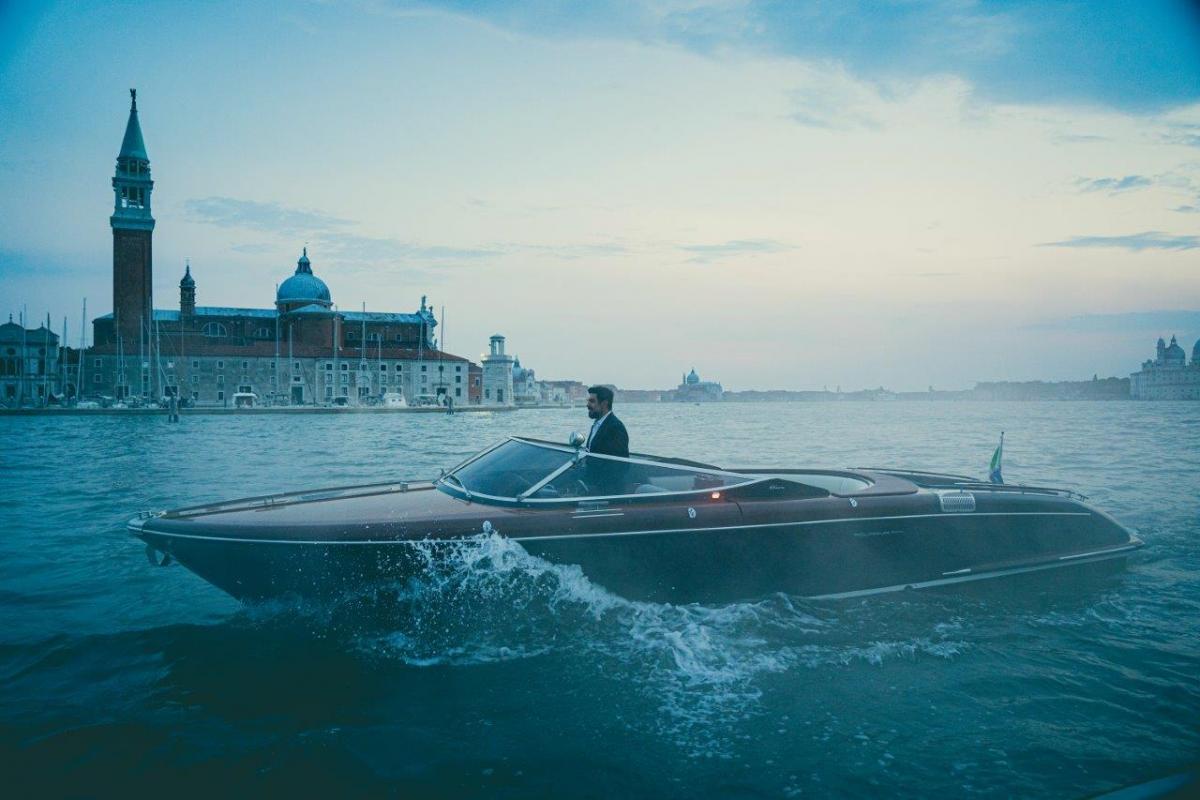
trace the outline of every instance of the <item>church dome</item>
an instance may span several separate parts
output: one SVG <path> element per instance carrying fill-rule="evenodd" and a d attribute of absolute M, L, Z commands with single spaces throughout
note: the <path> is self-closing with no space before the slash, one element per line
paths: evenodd
<path fill-rule="evenodd" d="M 1200 365 L 1200 339 L 1198 339 L 1193 348 L 1192 354 L 1192 358 L 1193 364 Z"/>
<path fill-rule="evenodd" d="M 1179 346 L 1174 336 L 1173 336 L 1169 345 L 1164 352 L 1164 357 L 1169 360 L 1177 360 L 1182 361 L 1186 358 L 1186 354 L 1182 347 Z"/>
<path fill-rule="evenodd" d="M 692 385 L 696 384 L 700 382 L 700 378 L 693 368 L 687 375 L 685 380 L 687 384 Z"/>
<path fill-rule="evenodd" d="M 323 281 L 315 276 L 311 270 L 311 265 L 305 248 L 302 256 L 298 261 L 295 273 L 280 285 L 277 292 L 276 305 L 289 304 L 302 305 L 315 303 L 327 306 L 331 305 L 331 297 L 329 289 Z"/>
<path fill-rule="evenodd" d="M 185 274 L 181 280 L 179 285 L 181 289 L 195 289 L 195 282 L 190 273 L 190 265 L 188 265 L 185 270 Z"/>

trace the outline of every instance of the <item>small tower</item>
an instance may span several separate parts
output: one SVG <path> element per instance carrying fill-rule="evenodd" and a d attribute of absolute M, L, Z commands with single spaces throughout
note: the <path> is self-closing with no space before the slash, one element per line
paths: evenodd
<path fill-rule="evenodd" d="M 135 89 L 131 89 L 131 107 L 112 183 L 115 198 L 114 209 L 110 222 L 113 233 L 113 310 L 117 326 L 117 334 L 124 342 L 125 352 L 137 352 L 139 337 L 149 324 L 152 313 L 152 233 L 155 223 L 151 213 L 150 201 L 153 185 L 148 158 L 138 118 Z"/>
<path fill-rule="evenodd" d="M 490 337 L 489 353 L 481 358 L 483 392 L 482 405 L 513 405 L 514 371 L 514 358 L 505 353 L 505 337 L 497 334 Z"/>
<path fill-rule="evenodd" d="M 180 293 L 180 305 L 181 319 L 189 319 L 193 317 L 195 313 L 195 282 L 190 273 L 190 263 L 185 266 L 185 274 L 179 283 Z"/>

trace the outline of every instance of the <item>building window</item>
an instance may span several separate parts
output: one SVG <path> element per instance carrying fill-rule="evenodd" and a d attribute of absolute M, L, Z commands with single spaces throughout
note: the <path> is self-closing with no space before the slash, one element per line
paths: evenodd
<path fill-rule="evenodd" d="M 378 366 L 381 372 L 386 372 L 387 370 L 387 365 L 382 363 Z"/>
<path fill-rule="evenodd" d="M 246 371 L 248 368 L 248 361 L 244 360 L 243 359 L 241 366 L 243 371 Z"/>
<path fill-rule="evenodd" d="M 341 374 L 341 383 L 344 384 L 348 384 L 348 373 L 345 373 Z"/>
<path fill-rule="evenodd" d="M 423 373 L 427 371 L 427 366 L 425 365 L 421 365 L 421 372 Z"/>
<path fill-rule="evenodd" d="M 333 394 L 333 386 L 325 386 L 325 396 L 328 398 L 332 398 Z"/>
<path fill-rule="evenodd" d="M 198 376 L 196 375 L 191 375 L 190 378 L 190 382 L 193 386 L 198 384 Z"/>
<path fill-rule="evenodd" d="M 199 361 L 197 360 L 192 360 L 191 365 L 192 369 L 198 369 L 199 367 Z"/>
<path fill-rule="evenodd" d="M 223 369 L 224 364 L 222 360 L 218 360 L 216 363 L 216 368 L 219 370 Z"/>
<path fill-rule="evenodd" d="M 224 376 L 222 375 L 217 375 L 216 377 L 216 381 L 217 385 L 223 385 L 224 383 Z"/>
<path fill-rule="evenodd" d="M 292 378 L 293 383 L 300 383 L 301 381 L 301 376 L 299 375 L 294 375 Z"/>
<path fill-rule="evenodd" d="M 491 392 L 490 388 L 485 390 L 485 398 L 490 399 L 491 397 Z"/>
<path fill-rule="evenodd" d="M 347 386 L 343 386 L 341 390 L 341 394 L 344 398 L 349 396 L 349 390 Z"/>
<path fill-rule="evenodd" d="M 252 386 L 248 384 L 238 385 L 238 392 L 247 394 L 252 393 Z"/>
<path fill-rule="evenodd" d="M 259 327 L 254 332 L 254 338 L 265 339 L 269 339 L 274 335 L 270 328 L 264 327 Z"/>
<path fill-rule="evenodd" d="M 461 388 L 456 388 L 455 391 L 455 397 L 461 397 Z"/>
<path fill-rule="evenodd" d="M 455 383 L 461 383 L 461 375 L 456 375 L 455 378 Z"/>
<path fill-rule="evenodd" d="M 456 365 L 455 370 L 457 372 L 461 372 L 461 365 Z"/>
<path fill-rule="evenodd" d="M 102 368 L 102 360 L 97 357 L 94 361 L 94 369 L 98 370 Z M 10 355 L 14 352 L 11 348 L 10 350 Z"/>
<path fill-rule="evenodd" d="M 93 377 L 94 384 L 95 383 L 101 383 L 101 375 L 96 373 Z"/>
<path fill-rule="evenodd" d="M 398 373 L 399 372 L 403 370 L 403 365 L 399 363 L 395 365 L 395 369 Z"/>
<path fill-rule="evenodd" d="M 328 371 L 332 370 L 333 366 L 331 362 L 325 362 L 324 368 Z"/>
<path fill-rule="evenodd" d="M 294 362 L 294 364 L 293 369 L 298 372 L 302 369 L 301 364 L 300 362 Z"/>
<path fill-rule="evenodd" d="M 205 324 L 202 330 L 203 335 L 207 337 L 225 337 L 229 335 L 225 324 L 214 322 L 210 322 Z"/>
<path fill-rule="evenodd" d="M 342 362 L 340 365 L 341 370 L 344 372 L 348 371 L 348 362 Z"/>
<path fill-rule="evenodd" d="M 217 400 L 219 401 L 223 401 L 224 399 L 224 392 L 222 391 L 218 391 L 217 394 Z"/>

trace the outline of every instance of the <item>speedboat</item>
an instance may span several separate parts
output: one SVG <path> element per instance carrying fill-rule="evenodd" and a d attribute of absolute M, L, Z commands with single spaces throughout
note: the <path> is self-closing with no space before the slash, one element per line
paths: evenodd
<path fill-rule="evenodd" d="M 383 483 L 257 497 L 142 514 L 127 523 L 156 565 L 177 562 L 236 598 L 251 601 L 290 595 L 331 598 L 383 583 L 419 581 L 442 554 L 487 537 L 506 537 L 533 555 L 554 563 L 578 565 L 590 581 L 628 599 L 680 603 L 724 603 L 782 593 L 810 598 L 840 598 L 953 584 L 1124 558 L 1143 542 L 1109 515 L 1084 503 L 1085 497 L 1066 489 L 990 483 L 964 476 L 893 469 L 820 469 L 724 468 L 682 459 L 639 454 L 624 458 L 588 453 L 576 433 L 568 445 L 515 436 L 482 451 L 433 480 Z"/>

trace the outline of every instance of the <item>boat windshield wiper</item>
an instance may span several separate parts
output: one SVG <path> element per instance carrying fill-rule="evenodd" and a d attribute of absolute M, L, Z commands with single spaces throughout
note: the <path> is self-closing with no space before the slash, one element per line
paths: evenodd
<path fill-rule="evenodd" d="M 467 499 L 470 500 L 472 496 L 470 491 L 456 475 L 452 474 L 448 474 L 442 477 L 442 481 L 449 483 L 451 481 L 465 494 Z"/>

